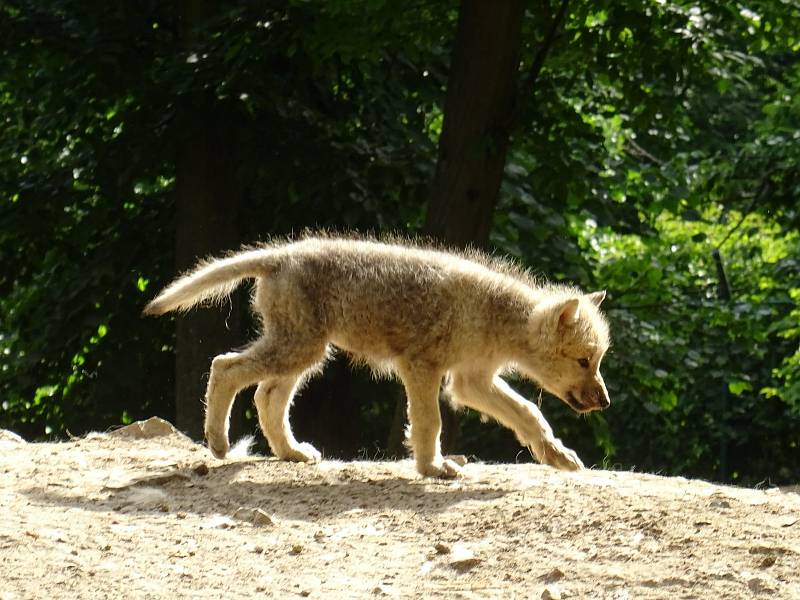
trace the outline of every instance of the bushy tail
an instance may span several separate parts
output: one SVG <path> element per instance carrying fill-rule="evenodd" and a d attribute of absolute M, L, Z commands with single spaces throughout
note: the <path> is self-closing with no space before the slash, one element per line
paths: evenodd
<path fill-rule="evenodd" d="M 218 302 L 226 297 L 245 279 L 268 275 L 276 269 L 276 258 L 273 250 L 265 248 L 235 254 L 226 258 L 201 262 L 192 272 L 174 281 L 143 309 L 143 315 L 159 315 L 176 310 L 185 312 L 203 301 Z"/>

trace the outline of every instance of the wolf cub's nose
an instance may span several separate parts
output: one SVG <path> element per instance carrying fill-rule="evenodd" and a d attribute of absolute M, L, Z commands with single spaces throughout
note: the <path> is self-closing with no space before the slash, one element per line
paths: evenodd
<path fill-rule="evenodd" d="M 598 396 L 598 404 L 600 408 L 604 409 L 610 406 L 610 399 L 606 396 L 604 394 L 600 393 Z"/>

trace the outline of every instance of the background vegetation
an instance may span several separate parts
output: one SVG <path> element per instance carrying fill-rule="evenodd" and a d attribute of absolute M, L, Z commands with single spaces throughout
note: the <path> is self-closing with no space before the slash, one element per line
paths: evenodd
<path fill-rule="evenodd" d="M 139 318 L 143 303 L 196 256 L 310 227 L 439 235 L 425 211 L 439 201 L 455 216 L 465 205 L 438 192 L 437 149 L 446 120 L 455 134 L 470 126 L 454 118 L 447 87 L 457 30 L 476 3 L 273 0 L 216 2 L 9 0 L 0 6 L 0 425 L 35 439 L 62 437 L 158 414 L 194 433 L 203 378 L 213 347 L 241 345 L 250 333 L 242 296 L 226 311 L 207 311 L 189 322 Z M 543 409 L 559 435 L 589 463 L 756 484 L 800 480 L 800 53 L 800 7 L 791 0 L 706 3 L 640 0 L 539 2 L 520 3 L 515 94 L 501 138 L 486 138 L 484 153 L 504 156 L 500 192 L 481 201 L 490 208 L 487 247 L 525 262 L 547 278 L 607 289 L 614 344 L 603 365 L 613 404 L 607 412 L 578 419 L 553 398 L 543 398 Z M 312 438 L 328 455 L 374 457 L 395 451 L 399 388 L 349 374 L 346 361 L 337 361 L 299 397 L 293 416 L 300 437 Z M 465 414 L 450 449 L 494 460 L 526 460 L 510 433 Z M 462 38 L 467 64 L 489 50 Z M 245 431 L 255 427 L 250 408 L 239 418 Z M 194 336 L 198 327 L 221 336 Z M 203 338 L 190 349 L 179 341 Z M 461 94 L 462 110 L 475 94 Z"/>

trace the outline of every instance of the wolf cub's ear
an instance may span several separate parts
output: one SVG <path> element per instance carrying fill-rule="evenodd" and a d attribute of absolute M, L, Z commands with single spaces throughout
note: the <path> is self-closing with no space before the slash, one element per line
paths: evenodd
<path fill-rule="evenodd" d="M 565 326 L 570 325 L 576 321 L 579 315 L 579 308 L 580 302 L 579 298 L 572 298 L 557 306 L 555 312 L 558 316 L 558 326 Z"/>
<path fill-rule="evenodd" d="M 592 302 L 595 306 L 599 306 L 605 298 L 606 294 L 605 289 L 600 291 L 588 294 L 587 293 L 585 297 Z"/>

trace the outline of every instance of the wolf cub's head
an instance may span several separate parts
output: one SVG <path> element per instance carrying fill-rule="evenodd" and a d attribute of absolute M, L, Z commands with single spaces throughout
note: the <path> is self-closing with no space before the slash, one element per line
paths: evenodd
<path fill-rule="evenodd" d="M 598 308 L 605 297 L 605 291 L 588 294 L 576 294 L 569 297 L 562 294 L 543 304 L 536 319 L 534 331 L 536 364 L 522 365 L 523 369 L 531 374 L 544 389 L 558 397 L 579 414 L 607 408 L 610 404 L 608 393 L 599 369 L 602 359 L 610 344 L 608 324 Z"/>

